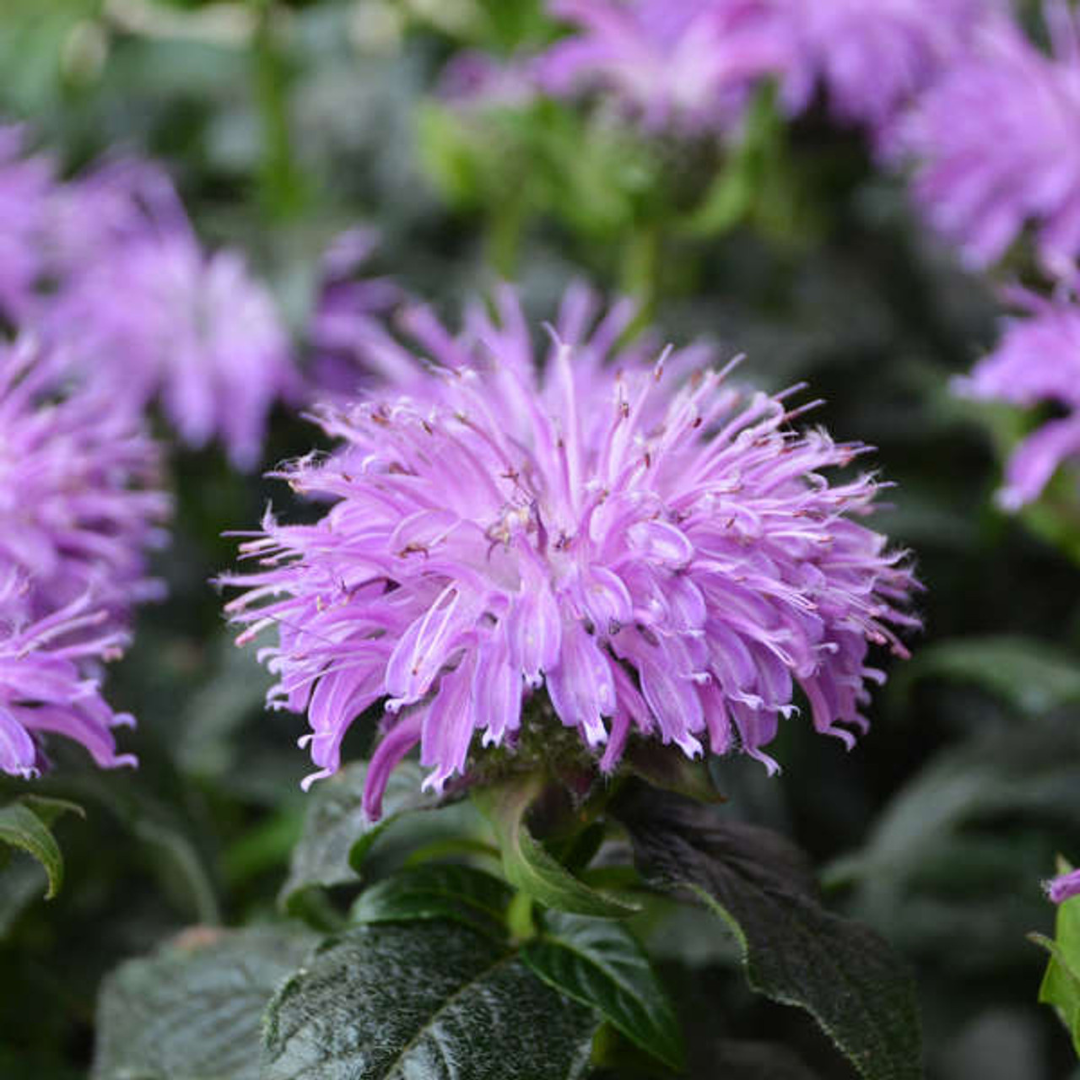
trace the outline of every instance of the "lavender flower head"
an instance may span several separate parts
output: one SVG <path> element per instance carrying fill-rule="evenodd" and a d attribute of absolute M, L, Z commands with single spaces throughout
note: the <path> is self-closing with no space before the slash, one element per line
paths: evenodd
<path fill-rule="evenodd" d="M 554 0 L 548 5 L 553 15 L 580 27 L 580 33 L 555 44 L 537 63 L 537 78 L 542 87 L 558 97 L 598 88 L 610 92 L 649 129 L 675 125 L 692 133 L 715 130 L 726 132 L 736 125 L 755 79 L 784 68 L 791 45 L 783 23 L 766 0 L 607 0 Z"/>
<path fill-rule="evenodd" d="M 1056 904 L 1060 904 L 1080 894 L 1080 868 L 1060 875 L 1044 883 L 1044 888 L 1049 899 Z"/>
<path fill-rule="evenodd" d="M 225 443 L 233 463 L 249 469 L 259 461 L 268 411 L 278 398 L 296 398 L 300 383 L 292 364 L 288 340 L 269 294 L 250 278 L 241 255 L 228 249 L 208 255 L 202 248 L 171 185 L 158 172 L 150 202 L 140 197 L 147 187 L 146 170 L 117 171 L 114 165 L 109 171 L 120 191 L 92 176 L 82 183 L 86 215 L 106 206 L 116 224 L 94 258 L 75 266 L 57 301 L 50 305 L 49 325 L 55 338 L 66 342 L 110 382 L 117 397 L 139 411 L 156 397 L 185 444 L 199 448 L 217 436 Z M 68 230 L 66 250 L 81 250 L 80 237 Z M 135 182 L 125 209 L 123 185 L 134 177 Z"/>
<path fill-rule="evenodd" d="M 0 126 L 0 314 L 10 319 L 17 319 L 26 311 L 43 268 L 42 242 L 53 185 L 52 168 L 45 159 L 23 155 L 23 129 L 13 126 Z"/>
<path fill-rule="evenodd" d="M 1045 8 L 1055 50 L 1052 57 L 1040 52 L 1011 20 L 997 19 L 982 27 L 975 43 L 922 98 L 898 136 L 899 144 L 917 161 L 915 196 L 931 224 L 957 245 L 968 267 L 985 268 L 1000 258 L 1028 224 L 1034 226 L 1036 251 L 1043 266 L 1053 274 L 1065 273 L 1080 252 L 1080 141 L 1074 136 L 1080 125 L 1080 39 L 1076 19 L 1064 3 L 1050 1 Z"/>
<path fill-rule="evenodd" d="M 914 580 L 883 537 L 853 520 L 871 511 L 876 486 L 866 474 L 830 487 L 821 470 L 851 463 L 865 448 L 833 442 L 822 430 L 796 434 L 781 398 L 741 393 L 701 364 L 702 348 L 663 353 L 654 364 L 614 345 L 634 311 L 620 304 L 592 329 L 595 309 L 589 293 L 573 288 L 565 299 L 551 350 L 539 370 L 527 325 L 511 290 L 499 294 L 499 322 L 475 307 L 455 340 L 422 308 L 408 322 L 430 357 L 420 393 L 402 397 L 393 386 L 348 410 L 324 410 L 321 425 L 344 445 L 332 458 L 305 458 L 279 474 L 300 494 L 337 501 L 314 525 L 282 525 L 270 513 L 243 551 L 258 567 L 224 582 L 247 590 L 227 606 L 244 642 L 271 628 L 278 639 L 259 654 L 280 678 L 270 697 L 275 706 L 308 713 L 315 780 L 337 770 L 345 731 L 366 709 L 383 702 L 382 738 L 368 769 L 365 810 L 376 818 L 389 771 L 416 744 L 434 790 L 465 769 L 475 732 L 485 745 L 514 741 L 528 703 L 545 691 L 554 714 L 600 756 L 601 770 L 614 769 L 633 730 L 696 754 L 740 749 L 775 768 L 765 751 L 799 684 L 811 705 L 814 726 L 850 744 L 867 723 L 860 713 L 865 681 L 883 678 L 866 663 L 869 642 L 903 648 L 885 624 L 914 622 L 902 612 Z"/>
<path fill-rule="evenodd" d="M 106 609 L 115 620 L 122 622 L 131 604 L 156 596 L 160 586 L 146 576 L 145 550 L 164 541 L 161 525 L 170 510 L 169 498 L 159 489 L 159 452 L 138 421 L 103 389 L 72 379 L 63 353 L 44 350 L 25 338 L 0 350 L 0 549 L 0 575 L 19 570 L 26 583 L 19 593 L 24 617 L 32 622 L 88 596 L 96 608 Z M 7 603 L 14 604 L 16 595 L 9 587 Z"/>
<path fill-rule="evenodd" d="M 1026 407 L 1049 401 L 1068 410 L 1063 418 L 1049 420 L 1023 440 L 1013 453 L 1006 467 L 1005 485 L 998 495 L 998 502 L 1012 512 L 1037 498 L 1061 464 L 1080 455 L 1080 309 L 1073 294 L 1062 293 L 1054 301 L 1015 287 L 1004 294 L 1030 317 L 1009 321 L 997 349 L 978 363 L 969 376 L 956 380 L 955 389 L 961 395 L 983 400 L 999 400 Z"/>
<path fill-rule="evenodd" d="M 896 114 L 963 52 L 977 28 L 999 5 L 993 0 L 822 0 L 775 0 L 776 11 L 785 13 L 792 38 L 783 92 L 789 107 L 796 111 L 807 105 L 817 84 L 824 86 L 832 113 L 844 122 L 865 124 L 879 134 L 891 123 Z"/>
<path fill-rule="evenodd" d="M 10 569 L 0 574 L 0 772 L 29 779 L 37 776 L 49 766 L 43 743 L 48 734 L 61 735 L 83 744 L 98 765 L 108 768 L 138 764 L 132 754 L 118 754 L 112 729 L 135 724 L 129 715 L 115 713 L 101 696 L 97 681 L 82 677 L 81 670 L 86 662 L 115 658 L 124 643 L 121 634 L 101 627 L 110 619 L 107 611 L 90 609 L 87 596 L 38 620 L 24 618 L 26 579 Z"/>

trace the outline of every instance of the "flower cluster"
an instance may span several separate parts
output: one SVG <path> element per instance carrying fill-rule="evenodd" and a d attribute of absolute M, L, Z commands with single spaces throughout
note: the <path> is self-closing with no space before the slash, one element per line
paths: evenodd
<path fill-rule="evenodd" d="M 0 771 L 24 777 L 36 775 L 47 761 L 41 737 L 50 731 L 80 741 L 101 766 L 133 764 L 131 755 L 117 755 L 111 728 L 132 722 L 129 716 L 115 714 L 100 696 L 98 682 L 86 673 L 121 653 L 131 606 L 158 593 L 158 583 L 147 576 L 145 551 L 163 540 L 161 525 L 170 510 L 168 497 L 158 489 L 159 453 L 135 416 L 115 407 L 106 389 L 78 375 L 68 357 L 24 339 L 0 349 L 0 596 Z"/>
<path fill-rule="evenodd" d="M 26 154 L 21 128 L 0 128 L 0 225 L 0 316 L 18 335 L 14 344 L 0 344 L 0 697 L 0 769 L 21 776 L 35 775 L 45 761 L 43 735 L 52 731 L 81 741 L 101 765 L 130 764 L 131 756 L 117 756 L 111 728 L 131 718 L 115 715 L 101 697 L 94 674 L 121 651 L 132 607 L 161 591 L 147 571 L 146 550 L 160 544 L 171 501 L 160 488 L 161 454 L 145 427 L 145 409 L 156 400 L 186 443 L 197 447 L 220 436 L 237 466 L 250 467 L 258 463 L 267 414 L 275 399 L 299 392 L 286 337 L 268 294 L 250 279 L 239 255 L 229 251 L 208 254 L 202 249 L 169 178 L 154 164 L 128 159 L 111 161 L 76 179 L 60 182 L 47 159 Z"/>
<path fill-rule="evenodd" d="M 242 256 L 228 249 L 207 255 L 200 244 L 171 185 L 161 172 L 148 166 L 122 162 L 73 185 L 64 216 L 58 219 L 57 238 L 67 272 L 59 295 L 51 300 L 41 320 L 53 339 L 62 341 L 137 414 L 156 398 L 186 445 L 198 448 L 219 436 L 237 467 L 252 468 L 259 460 L 268 412 L 277 398 L 295 398 L 300 390 L 287 339 L 269 294 L 249 277 Z"/>
<path fill-rule="evenodd" d="M 727 130 L 740 119 L 749 89 L 766 77 L 779 79 L 786 108 L 794 114 L 808 107 L 820 87 L 825 90 L 832 113 L 844 122 L 863 123 L 878 133 L 966 47 L 975 30 L 998 5 L 990 0 L 765 0 L 630 0 L 551 0 L 552 14 L 579 27 L 579 32 L 552 47 L 539 62 L 540 83 L 557 95 L 598 87 L 611 92 L 652 128 L 675 123 L 688 128 Z"/>
<path fill-rule="evenodd" d="M 112 729 L 135 723 L 129 715 L 115 713 L 101 696 L 98 682 L 81 674 L 85 663 L 117 656 L 125 641 L 119 632 L 101 628 L 109 613 L 89 608 L 87 596 L 36 620 L 15 614 L 25 608 L 21 594 L 27 585 L 21 576 L 10 570 L 0 572 L 0 772 L 28 779 L 39 775 L 48 765 L 41 736 L 55 733 L 83 744 L 98 765 L 107 768 L 137 764 L 134 755 L 118 754 Z"/>
<path fill-rule="evenodd" d="M 538 79 L 545 90 L 558 96 L 594 89 L 610 91 L 648 127 L 657 129 L 674 124 L 692 131 L 730 128 L 738 120 L 755 79 L 783 68 L 789 42 L 766 0 L 634 0 L 629 4 L 610 0 L 555 0 L 549 5 L 553 15 L 578 27 L 580 32 L 556 44 L 537 62 Z"/>
<path fill-rule="evenodd" d="M 957 393 L 982 400 L 1000 400 L 1024 407 L 1048 402 L 1068 410 L 1063 418 L 1049 420 L 1021 442 L 1009 461 L 1006 472 L 1006 484 L 997 497 L 1004 508 L 1015 510 L 1038 497 L 1059 466 L 1066 460 L 1080 455 L 1080 308 L 1070 293 L 1051 301 L 1021 288 L 1007 289 L 1006 294 L 1028 317 L 1010 320 L 996 349 L 978 363 L 970 375 L 956 381 Z"/>
<path fill-rule="evenodd" d="M 21 594 L 26 616 L 37 619 L 88 596 L 111 613 L 114 621 L 122 621 L 131 606 L 156 594 L 157 584 L 146 577 L 145 550 L 163 541 L 160 525 L 169 514 L 169 499 L 160 489 L 159 450 L 131 413 L 113 407 L 106 389 L 74 377 L 63 353 L 46 351 L 26 338 L 0 350 L 0 567 L 0 573 L 16 568 L 28 582 Z"/>
<path fill-rule="evenodd" d="M 275 399 L 299 397 L 300 386 L 287 338 L 269 294 L 250 277 L 240 255 L 230 249 L 208 254 L 201 246 L 167 175 L 153 164 L 132 160 L 114 160 L 73 181 L 58 183 L 46 161 L 21 154 L 21 130 L 0 127 L 0 212 L 0 282 L 0 313 L 17 326 L 28 327 L 59 346 L 94 379 L 110 388 L 116 408 L 139 415 L 156 399 L 186 444 L 196 447 L 220 437 L 237 467 L 252 468 L 259 460 L 267 415 Z"/>
<path fill-rule="evenodd" d="M 1080 147 L 1073 135 L 1080 121 L 1080 40 L 1074 16 L 1063 3 L 1049 3 L 1047 13 L 1056 55 L 1043 54 L 1011 20 L 997 19 L 982 27 L 974 45 L 923 95 L 899 136 L 900 145 L 918 162 L 914 191 L 930 223 L 958 246 L 964 261 L 974 269 L 994 264 L 1029 223 L 1036 229 L 1035 244 L 1042 264 L 1055 275 L 1067 270 L 1080 252 Z"/>
<path fill-rule="evenodd" d="M 816 85 L 824 88 L 832 114 L 844 122 L 863 124 L 878 135 L 887 130 L 899 111 L 964 55 L 977 31 L 1000 6 L 993 0 L 859 0 L 780 0 L 774 5 L 786 18 L 791 43 L 784 81 L 789 107 L 800 108 L 808 102 Z"/>
<path fill-rule="evenodd" d="M 305 458 L 278 474 L 299 493 L 334 503 L 316 524 L 286 526 L 270 515 L 242 551 L 258 567 L 223 580 L 246 591 L 227 606 L 245 641 L 274 628 L 278 640 L 259 654 L 279 676 L 271 703 L 308 716 L 315 780 L 338 768 L 342 738 L 356 717 L 382 702 L 382 738 L 370 764 L 364 805 L 374 818 L 389 771 L 416 744 L 434 789 L 465 769 L 474 733 L 487 745 L 515 740 L 525 704 L 544 689 L 555 715 L 613 770 L 632 731 L 678 745 L 687 755 L 740 749 L 774 767 L 764 751 L 801 686 L 817 729 L 851 744 L 864 721 L 865 682 L 883 677 L 866 663 L 870 643 L 905 651 L 887 624 L 912 624 L 904 609 L 915 582 L 901 555 L 856 520 L 871 511 L 877 485 L 864 473 L 830 484 L 822 471 L 852 464 L 866 448 L 836 443 L 821 429 L 797 433 L 784 397 L 742 392 L 703 363 L 708 351 L 697 345 L 646 363 L 644 346 L 617 348 L 633 309 L 619 304 L 598 322 L 591 295 L 573 288 L 565 299 L 548 355 L 538 364 L 527 322 L 511 291 L 500 293 L 497 319 L 475 306 L 454 338 L 423 308 L 404 320 L 428 355 L 402 387 L 397 381 L 349 409 L 325 409 L 320 423 L 343 447 L 330 458 Z"/>

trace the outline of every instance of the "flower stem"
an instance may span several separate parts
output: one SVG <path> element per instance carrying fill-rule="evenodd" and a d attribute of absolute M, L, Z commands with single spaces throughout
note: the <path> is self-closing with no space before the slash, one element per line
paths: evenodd
<path fill-rule="evenodd" d="M 301 212 L 306 202 L 306 184 L 294 158 L 288 112 L 288 66 L 280 35 L 280 13 L 273 0 L 250 0 L 257 9 L 258 21 L 253 43 L 255 92 L 261 127 L 262 153 L 259 171 L 260 197 L 270 217 L 281 220 L 294 218 Z"/>

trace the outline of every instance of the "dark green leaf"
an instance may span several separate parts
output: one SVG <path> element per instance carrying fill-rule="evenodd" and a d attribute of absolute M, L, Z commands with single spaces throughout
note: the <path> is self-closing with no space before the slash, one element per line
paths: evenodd
<path fill-rule="evenodd" d="M 755 827 L 723 821 L 714 810 L 678 796 L 637 786 L 628 789 L 616 809 L 631 833 L 640 870 L 661 885 L 686 887 L 728 924 L 742 948 L 750 987 L 781 1003 L 798 1006 L 810 1012 L 866 1080 L 913 1080 L 921 1075 L 920 1024 L 913 982 L 887 944 L 873 931 L 825 910 L 809 890 L 803 858 L 785 840 Z"/>
<path fill-rule="evenodd" d="M 593 890 L 569 873 L 533 838 L 524 821 L 524 815 L 543 787 L 539 777 L 519 777 L 510 782 L 475 790 L 473 798 L 493 826 L 502 854 L 504 873 L 511 884 L 547 907 L 582 915 L 610 918 L 626 917 L 639 909 L 635 906 Z"/>
<path fill-rule="evenodd" d="M 208 650 L 205 662 L 208 672 L 187 701 L 178 722 L 176 758 L 181 771 L 203 778 L 226 777 L 239 768 L 240 752 L 238 733 L 244 722 L 253 716 L 261 715 L 272 679 L 262 668 L 252 664 L 250 655 L 235 646 L 232 634 L 223 634 Z"/>
<path fill-rule="evenodd" d="M 652 786 L 671 791 L 708 803 L 722 803 L 726 799 L 716 788 L 709 771 L 707 762 L 703 760 L 690 760 L 683 751 L 672 745 L 665 746 L 654 739 L 631 744 L 623 758 L 630 770 L 641 777 Z"/>
<path fill-rule="evenodd" d="M 431 921 L 399 925 L 360 926 L 327 941 L 279 991 L 268 1010 L 263 1080 L 507 1080 L 571 1080 L 584 1075 L 598 1019 L 593 1011 L 561 995 L 534 977 L 516 953 L 489 937 L 456 923 Z"/>
<path fill-rule="evenodd" d="M 288 911 L 297 911 L 304 894 L 308 889 L 360 882 L 359 868 L 365 855 L 376 838 L 401 815 L 412 810 L 433 808 L 438 800 L 421 794 L 422 777 L 418 768 L 410 763 L 401 764 L 391 775 L 383 802 L 383 817 L 376 823 L 369 822 L 362 809 L 362 795 L 367 766 L 363 761 L 348 766 L 313 788 L 301 838 L 292 853 L 289 875 L 278 899 Z"/>
<path fill-rule="evenodd" d="M 522 946 L 522 959 L 542 980 L 576 1000 L 594 1007 L 629 1039 L 677 1071 L 682 1067 L 684 1054 L 680 1031 L 672 1008 L 640 945 L 620 923 L 552 912 L 545 916 L 542 936 Z"/>
<path fill-rule="evenodd" d="M 128 961 L 107 977 L 98 998 L 97 1035 L 93 1080 L 258 1080 L 260 1035 L 263 1011 L 274 989 L 293 971 L 314 944 L 314 937 L 281 928 L 268 927 L 237 931 L 197 928 L 189 931 L 152 957 Z"/>
<path fill-rule="evenodd" d="M 964 824 L 997 815 L 1037 815 L 1077 822 L 1076 784 L 1080 781 L 1080 735 L 1070 716 L 1059 721 L 1050 719 L 983 735 L 940 754 L 901 789 L 878 818 L 863 849 L 831 866 L 827 877 L 836 883 L 858 878 L 876 897 L 905 879 L 925 872 L 932 854 L 941 849 L 945 860 L 955 859 L 955 837 Z"/>
<path fill-rule="evenodd" d="M 0 867 L 0 938 L 5 937 L 28 906 L 46 890 L 48 882 L 47 877 L 41 866 L 28 856 L 14 859 Z"/>
<path fill-rule="evenodd" d="M 45 899 L 51 899 L 59 892 L 63 881 L 63 859 L 59 846 L 48 827 L 62 812 L 84 813 L 78 805 L 64 800 L 27 795 L 0 809 L 0 841 L 28 852 L 45 868 L 48 884 Z"/>
<path fill-rule="evenodd" d="M 35 794 L 28 794 L 19 797 L 17 801 L 32 810 L 35 814 L 46 826 L 51 827 L 59 817 L 66 813 L 73 813 L 77 816 L 85 819 L 86 814 L 82 806 L 71 800 Z"/>
<path fill-rule="evenodd" d="M 461 921 L 489 933 L 506 935 L 505 910 L 512 896 L 512 890 L 501 880 L 480 870 L 463 865 L 430 863 L 402 871 L 367 888 L 353 905 L 351 921 L 362 923 L 427 919 L 448 919 Z"/>
<path fill-rule="evenodd" d="M 1007 701 L 1019 711 L 1036 716 L 1056 707 L 1080 700 L 1080 663 L 1069 653 L 1046 642 L 1006 636 L 967 638 L 945 641 L 921 650 L 909 669 L 900 676 L 906 682 L 927 678 L 939 678 L 972 683 Z"/>

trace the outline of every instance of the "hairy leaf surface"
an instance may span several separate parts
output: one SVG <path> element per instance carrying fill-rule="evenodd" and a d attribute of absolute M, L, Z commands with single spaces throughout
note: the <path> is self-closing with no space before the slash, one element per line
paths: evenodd
<path fill-rule="evenodd" d="M 585 1075 L 593 1036 L 600 1021 L 594 1011 L 562 995 L 534 976 L 515 951 L 488 936 L 458 923 L 435 920 L 358 926 L 326 941 L 276 995 L 268 1012 L 263 1080 L 506 1080 L 570 1080 Z"/>

